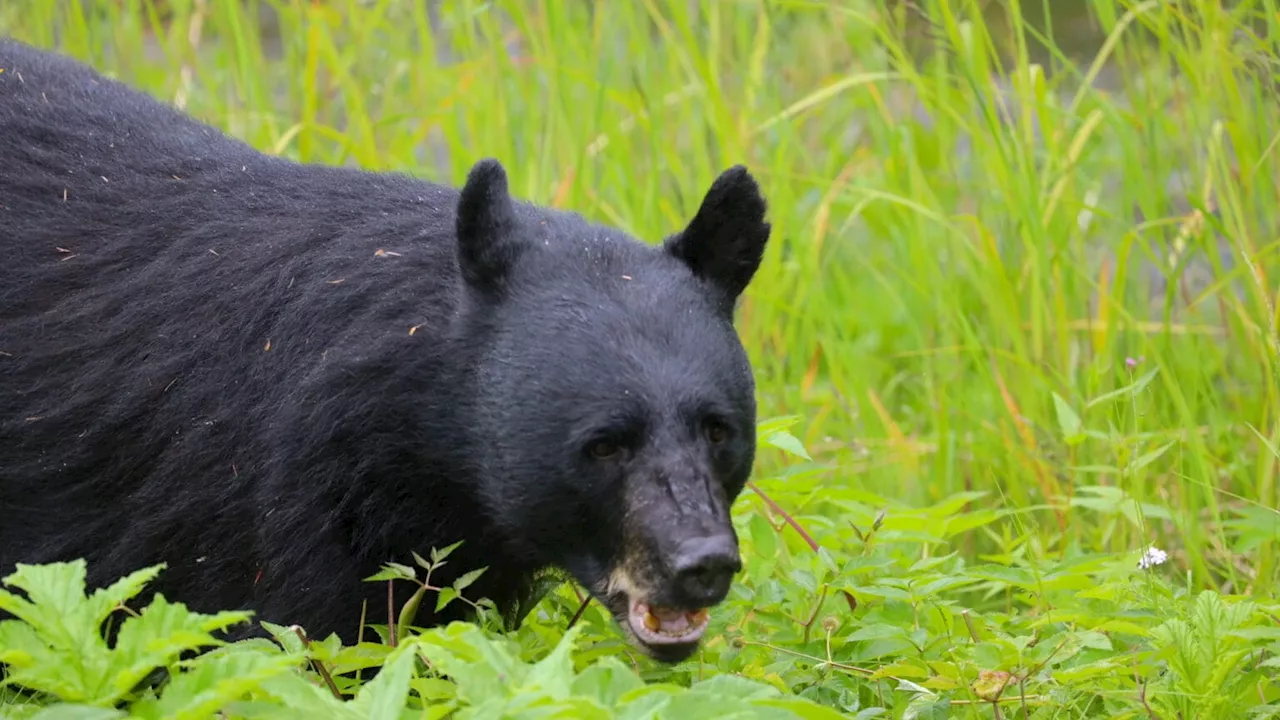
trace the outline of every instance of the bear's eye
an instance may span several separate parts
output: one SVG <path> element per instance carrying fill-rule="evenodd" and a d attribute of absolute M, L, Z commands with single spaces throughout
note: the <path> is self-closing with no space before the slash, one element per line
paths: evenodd
<path fill-rule="evenodd" d="M 713 444 L 720 444 L 726 441 L 729 436 L 729 428 L 723 423 L 717 420 L 711 419 L 704 422 L 704 432 L 708 440 Z"/>
<path fill-rule="evenodd" d="M 609 459 L 617 456 L 620 452 L 620 447 L 617 443 L 607 440 L 598 440 L 591 443 L 588 447 L 588 452 L 593 458 L 601 460 Z"/>

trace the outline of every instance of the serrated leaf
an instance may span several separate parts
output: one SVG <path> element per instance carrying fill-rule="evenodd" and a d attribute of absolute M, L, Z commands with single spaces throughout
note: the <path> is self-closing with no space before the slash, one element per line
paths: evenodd
<path fill-rule="evenodd" d="M 85 668 L 79 665 L 65 666 L 74 654 L 53 648 L 32 626 L 16 620 L 0 621 L 0 662 L 9 665 L 4 682 L 46 693 L 70 702 L 92 701 L 91 687 L 98 679 L 97 674 L 87 683 L 84 676 Z M 104 663 L 107 650 L 104 643 L 96 648 L 86 648 L 81 663 L 99 669 Z"/>
<path fill-rule="evenodd" d="M 308 681 L 299 673 L 281 673 L 267 678 L 261 683 L 262 689 L 284 704 L 294 717 L 314 717 L 331 718 L 338 720 L 360 718 L 359 714 L 351 712 L 347 704 L 336 699 L 330 691 Z"/>
<path fill-rule="evenodd" d="M 442 548 L 432 548 L 429 553 L 432 559 L 433 564 L 439 565 L 465 541 L 458 541 Z"/>
<path fill-rule="evenodd" d="M 0 608 L 31 625 L 46 643 L 56 649 L 69 650 L 96 643 L 105 651 L 105 644 L 100 641 L 99 631 L 104 621 L 117 607 L 136 594 L 163 569 L 163 564 L 136 571 L 86 596 L 87 564 L 82 560 L 39 565 L 17 564 L 15 572 L 4 578 L 4 584 L 23 590 L 27 597 L 21 598 L 11 593 L 0 591 Z"/>
<path fill-rule="evenodd" d="M 361 717 L 373 720 L 398 720 L 405 707 L 416 658 L 417 641 L 409 641 L 399 646 L 392 653 L 389 660 L 372 680 L 361 687 L 356 696 L 349 704 L 352 711 L 359 713 Z"/>
<path fill-rule="evenodd" d="M 472 624 L 453 622 L 443 628 L 436 628 L 419 636 L 419 650 L 438 671 L 453 679 L 458 689 L 458 699 L 474 705 L 486 698 L 504 698 L 509 696 L 513 688 L 521 683 L 529 668 L 512 653 L 507 642 L 490 639 L 481 629 Z"/>
<path fill-rule="evenodd" d="M 184 670 L 171 678 L 159 699 L 146 698 L 134 704 L 131 709 L 133 717 L 153 720 L 201 720 L 215 715 L 228 704 L 260 688 L 265 681 L 274 676 L 291 671 L 299 658 L 281 654 L 272 655 L 256 652 L 240 652 L 231 654 L 202 656 L 187 664 Z"/>
<path fill-rule="evenodd" d="M 288 654 L 305 655 L 307 651 L 305 643 L 293 628 L 260 620 L 259 625 L 269 632 Z"/>
<path fill-rule="evenodd" d="M 343 647 L 334 657 L 331 664 L 331 672 L 335 675 L 341 675 L 369 668 L 378 667 L 385 663 L 392 649 L 390 646 L 371 642 L 360 642 L 355 645 Z M 407 637 L 401 634 L 397 637 Z"/>
<path fill-rule="evenodd" d="M 461 594 L 463 590 L 475 582 L 481 575 L 487 571 L 488 567 L 482 567 L 465 573 L 459 577 L 456 581 L 452 583 L 452 587 Z"/>
<path fill-rule="evenodd" d="M 100 700 L 117 700 L 155 669 L 172 663 L 185 651 L 224 644 L 210 633 L 247 619 L 250 614 L 246 612 L 227 612 L 210 615 L 190 612 L 182 603 L 170 603 L 163 595 L 157 594 L 154 599 L 139 615 L 122 624 L 112 655 L 115 670 L 110 679 L 113 692 Z"/>

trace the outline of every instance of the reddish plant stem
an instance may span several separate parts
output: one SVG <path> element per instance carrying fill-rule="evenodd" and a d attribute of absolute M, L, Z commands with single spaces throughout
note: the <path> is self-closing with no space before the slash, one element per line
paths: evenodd
<path fill-rule="evenodd" d="M 395 616 L 393 580 L 388 580 L 387 585 L 387 606 L 388 628 L 388 638 L 390 647 L 394 648 L 397 644 L 396 633 L 396 628 L 397 620 Z"/>
<path fill-rule="evenodd" d="M 330 691 L 340 701 L 344 700 L 342 695 L 332 677 L 321 661 L 313 658 L 308 660 L 313 668 L 322 678 Z M 310 640 L 301 627 L 294 625 L 293 629 L 305 647 L 309 648 L 310 644 Z"/>
<path fill-rule="evenodd" d="M 566 629 L 572 628 L 576 623 L 581 618 L 590 602 L 591 602 L 591 596 L 589 595 L 583 599 L 579 608 L 571 620 Z"/>
<path fill-rule="evenodd" d="M 761 490 L 757 485 L 749 481 L 746 485 L 767 503 L 773 511 L 780 515 L 784 520 L 788 524 L 798 533 L 814 552 L 818 552 L 820 546 L 795 519 L 776 502 Z"/>

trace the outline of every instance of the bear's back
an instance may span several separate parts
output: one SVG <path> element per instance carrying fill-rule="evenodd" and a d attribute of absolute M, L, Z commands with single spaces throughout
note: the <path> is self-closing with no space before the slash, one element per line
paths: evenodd
<path fill-rule="evenodd" d="M 187 486 L 189 503 L 208 506 L 245 496 L 234 479 L 260 476 L 271 457 L 272 433 L 302 387 L 336 376 L 373 354 L 398 359 L 426 345 L 451 317 L 457 291 L 453 220 L 457 191 L 400 175 L 309 165 L 271 157 L 79 63 L 8 39 L 0 39 L 0 267 L 0 506 L 15 513 L 59 517 L 58 524 L 92 526 L 126 521 L 125 513 L 160 512 L 149 505 L 169 478 L 226 476 L 228 487 Z M 0 515 L 0 561 L 38 542 L 41 532 L 25 532 Z"/>

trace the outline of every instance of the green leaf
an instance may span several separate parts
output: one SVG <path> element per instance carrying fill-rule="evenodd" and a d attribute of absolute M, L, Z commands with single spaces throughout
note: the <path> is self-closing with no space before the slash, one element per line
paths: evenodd
<path fill-rule="evenodd" d="M 950 700 L 933 694 L 926 694 L 922 693 L 914 696 L 904 711 L 903 720 L 947 720 L 950 716 Z"/>
<path fill-rule="evenodd" d="M 434 565 L 439 565 L 465 541 L 458 541 L 440 549 L 432 548 L 429 553 Z"/>
<path fill-rule="evenodd" d="M 198 720 L 216 715 L 230 703 L 262 687 L 263 683 L 273 677 L 291 671 L 301 658 L 282 654 L 267 654 L 255 650 L 217 655 L 204 655 L 190 662 L 182 672 L 176 674 L 164 688 L 160 699 L 146 698 L 134 704 L 132 710 L 133 717 L 159 720 Z"/>
<path fill-rule="evenodd" d="M 841 720 L 848 717 L 834 710 L 805 699 L 792 697 L 777 697 L 755 700 L 752 704 L 758 707 L 776 708 L 787 711 L 793 716 L 802 720 Z M 875 717 L 870 714 L 863 717 Z"/>
<path fill-rule="evenodd" d="M 405 707 L 417 655 L 418 644 L 416 640 L 410 640 L 398 646 L 391 654 L 387 663 L 372 680 L 364 685 L 350 704 L 352 710 L 359 713 L 361 717 L 373 720 L 398 720 Z"/>
<path fill-rule="evenodd" d="M 112 693 L 108 696 L 101 696 L 100 700 L 118 700 L 157 667 L 166 666 L 177 660 L 181 653 L 203 647 L 222 645 L 224 641 L 216 639 L 211 633 L 248 619 L 249 612 L 229 612 L 207 615 L 190 612 L 182 603 L 171 603 L 162 595 L 157 594 L 151 604 L 142 610 L 140 616 L 123 623 L 113 652 L 115 671 L 111 676 Z"/>
<path fill-rule="evenodd" d="M 1090 631 L 1080 631 L 1074 633 L 1074 637 L 1086 648 L 1109 651 L 1113 649 L 1112 643 L 1109 637 L 1100 632 Z"/>
<path fill-rule="evenodd" d="M 690 689 L 690 693 L 709 694 L 724 698 L 732 698 L 746 700 L 773 698 L 781 696 L 778 689 L 766 684 L 732 674 L 715 675 L 704 681 L 693 684 Z"/>
<path fill-rule="evenodd" d="M 748 526 L 753 549 L 760 556 L 766 558 L 773 558 L 777 553 L 777 535 L 773 527 L 764 516 L 759 513 L 755 513 L 748 519 Z"/>
<path fill-rule="evenodd" d="M 366 582 L 371 582 L 401 580 L 416 581 L 416 571 L 411 567 L 396 563 L 386 563 L 381 570 L 369 576 L 362 579 Z"/>
<path fill-rule="evenodd" d="M 1026 588 L 1036 587 L 1036 578 L 1028 571 L 1022 568 L 992 564 L 986 564 L 969 568 L 965 571 L 969 576 Z"/>
<path fill-rule="evenodd" d="M 1124 396 L 1135 397 L 1142 392 L 1155 377 L 1159 371 L 1159 367 L 1155 367 L 1141 376 L 1137 380 L 1130 384 L 1104 394 L 1093 399 L 1086 404 L 1086 409 L 1090 409 L 1102 403 Z"/>
<path fill-rule="evenodd" d="M 299 655 L 304 655 L 308 652 L 306 646 L 302 639 L 292 627 L 288 627 L 260 620 L 259 625 L 268 631 L 287 653 Z"/>
<path fill-rule="evenodd" d="M 757 440 L 763 440 L 768 436 L 778 432 L 784 431 L 802 421 L 802 416 L 796 415 L 789 415 L 785 416 L 779 416 L 761 420 L 757 422 Z"/>
<path fill-rule="evenodd" d="M 80 704 L 57 704 L 43 709 L 33 715 L 29 716 L 29 720 L 113 720 L 126 717 L 125 713 L 116 709 Z"/>
<path fill-rule="evenodd" d="M 454 621 L 443 628 L 436 628 L 419 636 L 420 650 L 437 671 L 452 678 L 458 687 L 458 698 L 464 702 L 475 704 L 487 698 L 504 698 L 511 695 L 513 686 L 518 688 L 529 668 L 510 650 L 509 640 L 497 641 L 489 638 L 478 626 Z"/>
<path fill-rule="evenodd" d="M 808 460 L 812 459 L 805 449 L 800 440 L 788 432 L 784 431 L 778 431 L 765 437 L 765 442 L 770 445 L 790 454 Z"/>
<path fill-rule="evenodd" d="M 463 590 L 475 582 L 487 569 L 487 567 L 482 567 L 465 573 L 452 583 L 452 587 L 461 594 Z"/>
<path fill-rule="evenodd" d="M 1084 438 L 1082 421 L 1080 417 L 1061 396 L 1053 391 L 1052 396 L 1059 426 L 1068 445 L 1078 444 Z"/>
<path fill-rule="evenodd" d="M 451 587 L 440 588 L 437 597 L 437 601 L 435 611 L 438 613 L 451 602 L 459 597 L 459 593 L 455 588 Z"/>
<path fill-rule="evenodd" d="M 564 700 L 570 696 L 574 680 L 574 668 L 571 654 L 585 626 L 579 624 L 569 629 L 552 651 L 543 659 L 535 664 L 525 677 L 519 689 L 523 692 L 545 694 L 556 700 Z"/>
<path fill-rule="evenodd" d="M 1170 448 L 1176 444 L 1176 441 L 1171 441 L 1153 450 L 1148 452 L 1133 460 L 1125 470 L 1129 473 L 1136 472 L 1149 465 L 1164 454 Z"/>
<path fill-rule="evenodd" d="M 852 642 L 890 638 L 908 638 L 906 630 L 896 625 L 877 623 L 863 626 L 845 638 L 846 642 Z"/>
<path fill-rule="evenodd" d="M 337 720 L 361 718 L 359 714 L 352 712 L 347 704 L 337 700 L 330 691 L 317 684 L 308 681 L 303 675 L 295 673 L 281 673 L 265 679 L 261 684 L 263 690 L 281 702 L 290 710 L 290 714 L 296 717 L 332 718 Z"/>
<path fill-rule="evenodd" d="M 408 629 L 413 623 L 420 608 L 421 601 L 428 591 L 428 586 L 424 584 L 416 587 L 414 592 L 402 607 L 397 617 L 397 637 L 406 637 L 408 633 Z"/>
<path fill-rule="evenodd" d="M 589 666 L 573 680 L 572 689 L 573 694 L 591 697 L 605 707 L 614 707 L 623 695 L 644 686 L 644 682 L 631 668 L 626 666 L 617 657 L 607 656 Z"/>

